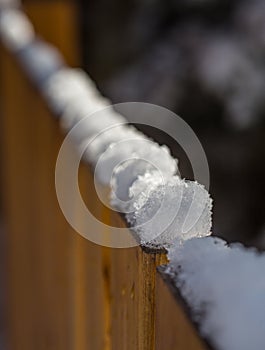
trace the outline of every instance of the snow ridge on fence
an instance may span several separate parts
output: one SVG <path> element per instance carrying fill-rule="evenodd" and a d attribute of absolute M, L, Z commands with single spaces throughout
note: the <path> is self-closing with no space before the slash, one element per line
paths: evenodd
<path fill-rule="evenodd" d="M 87 147 L 82 159 L 97 167 L 97 180 L 104 185 L 111 186 L 111 203 L 116 209 L 125 214 L 131 229 L 135 231 L 141 244 L 151 247 L 169 247 L 175 238 L 183 239 L 208 235 L 211 233 L 211 200 L 207 191 L 198 183 L 181 179 L 177 174 L 177 160 L 172 157 L 169 150 L 166 146 L 161 146 L 140 132 L 134 127 L 128 125 L 128 121 L 114 110 L 109 101 L 100 94 L 95 85 L 84 71 L 67 67 L 56 49 L 36 38 L 31 25 L 24 13 L 18 9 L 4 9 L 0 15 L 0 30 L 3 41 L 10 50 L 14 51 L 31 78 L 40 88 L 48 103 L 54 112 L 60 119 L 60 124 L 65 132 L 72 130 L 78 123 L 82 122 L 82 127 L 73 132 L 73 140 L 77 147 L 86 143 Z M 190 221 L 195 224 L 185 230 L 185 223 L 187 216 L 191 216 Z M 160 208 L 162 200 L 165 206 L 156 214 Z M 189 210 L 193 202 L 194 210 Z"/>

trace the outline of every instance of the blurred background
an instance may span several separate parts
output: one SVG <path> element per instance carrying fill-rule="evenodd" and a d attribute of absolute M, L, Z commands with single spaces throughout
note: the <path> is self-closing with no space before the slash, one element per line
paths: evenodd
<path fill-rule="evenodd" d="M 114 102 L 141 101 L 157 104 L 168 108 L 183 118 L 193 129 L 199 138 L 205 150 L 209 163 L 211 180 L 210 191 L 214 201 L 213 232 L 217 235 L 225 238 L 229 241 L 240 241 L 250 245 L 265 247 L 265 161 L 265 0 L 129 0 L 125 2 L 120 0 L 105 0 L 89 1 L 81 0 L 80 18 L 84 67 L 96 82 L 100 90 Z M 159 132 L 145 128 L 146 132 L 162 143 L 168 143 L 175 156 L 180 158 L 180 169 L 183 177 L 192 178 L 188 164 L 178 146 Z"/>
<path fill-rule="evenodd" d="M 183 118 L 193 129 L 199 138 L 205 150 L 209 163 L 211 180 L 210 192 L 214 200 L 213 233 L 224 238 L 230 242 L 238 241 L 264 249 L 265 245 L 265 113 L 265 0 L 96 0 L 79 0 L 78 27 L 83 67 L 95 81 L 101 92 L 115 103 L 130 101 L 141 101 L 161 105 L 173 111 Z M 138 126 L 159 142 L 168 144 L 175 156 L 180 159 L 180 171 L 183 177 L 192 179 L 190 164 L 178 145 L 171 139 L 157 130 L 148 127 Z M 3 266 L 4 240 L 2 225 L 0 221 L 1 270 Z M 7 349 L 2 343 L 3 325 L 0 319 L 0 350 Z M 0 312 L 2 316 L 2 303 L 0 303 Z M 0 288 L 0 300 L 2 296 Z"/>

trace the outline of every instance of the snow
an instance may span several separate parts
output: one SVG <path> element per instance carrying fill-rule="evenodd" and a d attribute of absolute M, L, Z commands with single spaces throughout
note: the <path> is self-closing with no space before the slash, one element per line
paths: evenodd
<path fill-rule="evenodd" d="M 32 25 L 29 21 L 26 15 L 21 11 L 16 9 L 7 8 L 0 12 L 0 37 L 6 46 L 12 51 L 17 51 L 30 43 L 34 40 L 34 29 Z"/>
<path fill-rule="evenodd" d="M 158 172 L 154 172 L 140 177 L 133 184 L 130 189 L 130 194 L 135 197 L 133 204 L 134 211 L 126 215 L 127 219 L 131 225 L 132 229 L 136 232 L 140 239 L 141 244 L 150 247 L 170 247 L 175 239 L 180 241 L 188 239 L 192 237 L 200 237 L 210 235 L 211 231 L 211 217 L 212 201 L 207 191 L 198 183 L 181 179 L 177 176 L 163 176 Z"/>
<path fill-rule="evenodd" d="M 103 153 L 109 149 L 113 148 L 114 152 L 111 153 L 118 156 L 122 153 L 118 147 L 114 147 L 117 143 L 122 144 L 119 142 L 125 141 L 132 145 L 138 140 L 144 139 L 143 134 L 137 131 L 137 129 L 131 126 L 121 124 L 117 124 L 112 126 L 107 125 L 106 129 L 102 128 L 96 136 L 88 145 L 84 156 L 93 164 L 95 165 L 98 161 L 100 157 Z M 102 164 L 101 171 L 105 173 L 107 170 L 102 161 L 100 163 Z M 95 118 L 96 124 L 99 121 Z M 109 185 L 110 181 L 108 183 L 104 183 Z"/>
<path fill-rule="evenodd" d="M 112 205 L 122 212 L 127 213 L 127 219 L 133 227 L 131 228 L 138 234 L 142 245 L 169 246 L 175 237 L 185 238 L 210 234 L 211 220 L 211 202 L 208 192 L 198 184 L 183 180 L 176 176 L 177 168 L 177 161 L 171 155 L 166 145 L 161 147 L 141 133 L 134 127 L 126 125 L 127 121 L 113 109 L 108 100 L 101 96 L 92 80 L 80 69 L 67 68 L 63 66 L 63 61 L 57 51 L 47 44 L 35 39 L 33 28 L 25 16 L 19 10 L 6 10 L 1 15 L 0 27 L 2 36 L 7 46 L 13 49 L 22 49 L 19 55 L 21 61 L 34 79 L 41 82 L 42 91 L 55 113 L 61 116 L 60 123 L 64 130 L 71 133 L 71 137 L 77 146 L 85 150 L 82 158 L 94 166 L 96 179 L 104 185 L 111 185 L 111 195 Z M 28 44 L 34 41 L 33 46 Z"/>
<path fill-rule="evenodd" d="M 87 149 L 84 155 L 84 159 L 90 161 L 88 162 L 96 163 L 98 157 L 101 151 L 103 151 L 108 145 L 121 137 L 120 133 L 122 133 L 122 124 L 127 122 L 126 120 L 117 114 L 113 113 L 110 106 L 106 111 L 103 107 L 102 111 L 98 106 L 98 110 L 93 113 L 92 114 L 82 118 L 82 115 L 80 115 L 81 119 L 71 130 L 71 136 L 76 143 L 83 148 L 83 143 Z M 115 133 L 118 132 L 117 136 Z"/>
<path fill-rule="evenodd" d="M 191 309 L 194 319 L 198 322 L 202 335 L 209 339 L 215 348 L 221 350 L 259 350 L 265 348 L 265 280 L 264 276 L 265 266 L 265 253 L 259 253 L 253 248 L 246 248 L 239 244 L 232 244 L 228 246 L 226 242 L 216 237 L 206 237 L 204 238 L 192 238 L 181 243 L 177 242 L 169 249 L 169 255 L 170 262 L 167 271 L 174 278 L 175 282 Z"/>
<path fill-rule="evenodd" d="M 210 234 L 211 226 L 211 200 L 207 191 L 197 183 L 183 180 L 176 176 L 177 170 L 177 160 L 172 157 L 167 147 L 158 145 L 127 123 L 126 119 L 117 113 L 106 99 L 101 96 L 93 83 L 83 71 L 76 69 L 63 68 L 49 79 L 44 86 L 44 92 L 52 107 L 61 114 L 60 123 L 65 131 L 70 131 L 72 139 L 80 149 L 85 149 L 83 159 L 94 166 L 96 180 L 104 185 L 111 185 L 111 203 L 114 208 L 121 212 L 125 213 L 132 230 L 138 235 L 141 244 L 152 247 L 169 247 L 175 238 L 184 239 L 196 236 L 198 237 Z"/>
<path fill-rule="evenodd" d="M 177 161 L 171 155 L 166 145 L 161 147 L 141 133 L 135 127 L 129 125 L 125 118 L 115 111 L 108 100 L 101 96 L 94 83 L 82 70 L 65 67 L 62 59 L 56 49 L 40 40 L 36 40 L 33 28 L 25 15 L 18 10 L 8 9 L 1 12 L 0 23 L 0 31 L 5 44 L 12 50 L 19 50 L 19 57 L 24 67 L 33 79 L 38 82 L 44 95 L 54 112 L 60 116 L 60 123 L 65 132 L 69 132 L 77 147 L 84 150 L 83 159 L 94 166 L 96 179 L 104 185 L 111 185 L 111 195 L 112 205 L 122 212 L 127 213 L 127 219 L 133 227 L 131 228 L 138 234 L 142 245 L 168 246 L 176 236 L 184 238 L 209 234 L 211 223 L 211 202 L 208 192 L 200 185 L 180 179 L 176 174 L 177 170 Z"/>
<path fill-rule="evenodd" d="M 66 105 L 66 108 L 65 108 L 61 118 L 61 127 L 65 130 L 69 130 L 73 127 L 80 121 L 84 118 L 88 118 L 89 117 L 100 109 L 108 107 L 109 105 L 108 101 L 104 100 L 99 101 L 99 99 L 95 98 L 89 98 L 88 95 L 82 94 L 76 97 L 70 104 Z M 93 120 L 91 119 L 87 121 L 89 123 Z M 84 126 L 86 122 L 84 120 L 84 124 L 81 125 Z"/>
<path fill-rule="evenodd" d="M 39 39 L 35 39 L 34 45 L 28 45 L 24 47 L 19 51 L 18 56 L 21 63 L 26 71 L 33 81 L 39 84 L 40 86 L 59 69 L 64 65 L 64 61 L 58 50 L 51 45 L 48 44 Z"/>
<path fill-rule="evenodd" d="M 20 6 L 21 2 L 20 0 L 0 0 L 0 11 L 3 7 L 4 10 L 6 7 L 16 7 Z"/>
<path fill-rule="evenodd" d="M 112 197 L 112 202 L 116 207 L 119 202 L 119 208 L 122 208 L 126 213 L 128 208 L 127 201 L 131 202 L 131 194 L 130 196 L 131 187 L 138 178 L 140 176 L 158 171 L 166 177 L 173 176 L 177 171 L 177 161 L 171 155 L 169 149 L 165 146 L 161 146 L 149 139 L 140 139 L 129 139 L 124 142 L 115 145 L 106 152 L 103 156 L 103 160 L 99 164 L 108 165 L 109 172 L 101 170 L 102 174 L 104 173 L 106 177 L 104 180 L 108 180 L 112 173 L 111 186 L 113 190 Z M 123 150 L 121 152 L 117 149 Z"/>
<path fill-rule="evenodd" d="M 47 82 L 44 88 L 46 98 L 48 99 L 53 109 L 58 113 L 64 113 L 61 121 L 67 125 L 69 119 L 75 118 L 79 111 L 79 105 L 86 103 L 87 111 L 87 115 L 89 115 L 99 108 L 107 107 L 110 103 L 100 95 L 95 85 L 85 72 L 80 69 L 65 67 L 54 74 Z M 73 115 L 67 111 L 68 108 L 73 111 Z"/>

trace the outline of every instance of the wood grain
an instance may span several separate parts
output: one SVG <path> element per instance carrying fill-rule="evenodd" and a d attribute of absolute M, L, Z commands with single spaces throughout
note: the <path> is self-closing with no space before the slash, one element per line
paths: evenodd
<path fill-rule="evenodd" d="M 157 286 L 155 295 L 156 301 L 156 316 L 155 331 L 156 335 L 155 350 L 162 350 L 166 349 L 175 350 L 204 350 L 208 349 L 207 345 L 200 337 L 193 324 L 185 312 L 185 310 L 181 300 L 177 301 L 177 298 L 169 287 L 169 283 L 163 280 L 161 273 L 157 271 L 156 278 L 156 286 Z"/>
<path fill-rule="evenodd" d="M 58 127 L 49 114 L 42 101 L 36 92 L 26 81 L 10 55 L 1 54 L 1 76 L 4 87 L 3 92 L 3 122 L 2 135 L 4 154 L 4 199 L 8 234 L 7 238 L 8 260 L 8 306 L 10 325 L 10 337 L 11 349 L 47 349 L 70 348 L 72 323 L 70 298 L 72 280 L 69 265 L 72 247 L 71 242 L 73 236 L 59 209 L 54 188 L 54 167 L 59 145 Z"/>

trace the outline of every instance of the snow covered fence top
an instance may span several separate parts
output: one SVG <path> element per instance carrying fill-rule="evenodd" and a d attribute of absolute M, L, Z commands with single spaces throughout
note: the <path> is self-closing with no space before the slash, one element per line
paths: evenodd
<path fill-rule="evenodd" d="M 191 309 L 191 313 L 194 320 L 198 325 L 202 335 L 212 344 L 214 349 L 225 350 L 259 350 L 265 348 L 265 280 L 264 276 L 265 266 L 265 254 L 259 252 L 253 248 L 246 248 L 238 243 L 229 245 L 221 239 L 214 237 L 207 237 L 203 238 L 193 238 L 182 243 L 174 245 L 169 251 L 170 262 L 166 269 L 166 273 L 171 278 Z"/>
<path fill-rule="evenodd" d="M 211 228 L 211 200 L 207 191 L 199 183 L 183 180 L 177 174 L 177 161 L 171 155 L 169 149 L 165 146 L 160 146 L 133 127 L 128 125 L 128 121 L 114 110 L 109 101 L 100 94 L 95 85 L 85 72 L 80 69 L 73 69 L 66 67 L 60 55 L 56 49 L 36 38 L 32 27 L 26 16 L 18 9 L 4 9 L 0 13 L 0 31 L 1 37 L 8 48 L 16 53 L 22 64 L 30 75 L 32 80 L 40 87 L 42 92 L 55 114 L 60 116 L 60 123 L 64 131 L 68 132 L 81 122 L 83 126 L 73 131 L 73 139 L 77 147 L 87 143 L 83 158 L 97 168 L 96 177 L 103 185 L 111 185 L 111 204 L 119 211 L 125 213 L 128 222 L 137 235 L 141 244 L 152 247 L 168 247 L 176 237 L 180 239 L 209 235 Z"/>
<path fill-rule="evenodd" d="M 111 203 L 116 209 L 125 214 L 130 227 L 136 232 L 141 244 L 151 247 L 168 247 L 177 236 L 181 239 L 186 239 L 190 237 L 209 235 L 211 227 L 211 200 L 207 191 L 199 183 L 183 180 L 177 174 L 177 161 L 170 154 L 169 149 L 165 146 L 160 146 L 132 126 L 128 126 L 128 121 L 114 110 L 109 101 L 102 97 L 88 76 L 81 70 L 63 68 L 48 78 L 42 88 L 45 96 L 56 113 L 61 115 L 60 122 L 63 129 L 67 132 L 72 131 L 72 137 L 76 145 L 82 147 L 85 143 L 86 149 L 83 158 L 96 168 L 96 179 L 103 184 L 111 186 Z"/>

